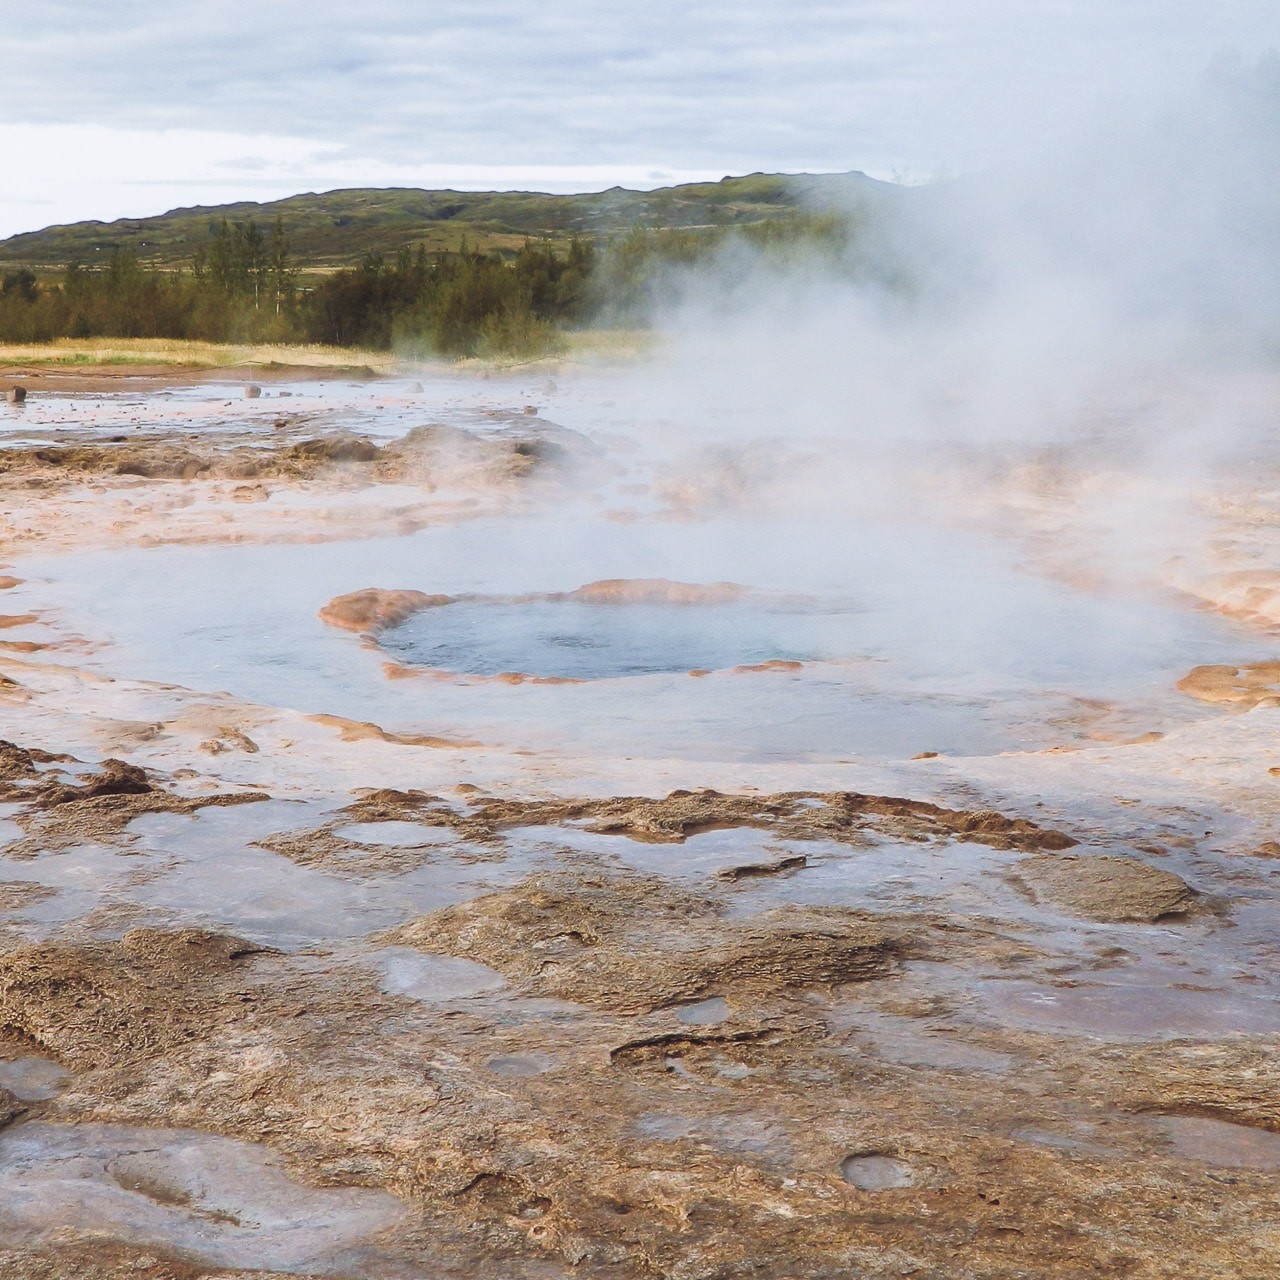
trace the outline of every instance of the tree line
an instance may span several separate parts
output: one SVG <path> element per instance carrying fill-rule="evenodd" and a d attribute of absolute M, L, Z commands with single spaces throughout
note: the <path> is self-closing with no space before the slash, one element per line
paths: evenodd
<path fill-rule="evenodd" d="M 579 238 L 562 245 L 530 241 L 512 255 L 480 250 L 463 242 L 456 252 L 428 253 L 424 246 L 403 248 L 393 261 L 371 252 L 358 266 L 305 280 L 294 260 L 286 228 L 279 219 L 265 232 L 253 220 L 232 223 L 223 219 L 183 270 L 144 265 L 133 250 L 117 247 L 102 267 L 70 262 L 57 278 L 40 278 L 28 268 L 13 270 L 0 277 L 0 341 L 34 343 L 65 337 L 187 339 L 221 342 L 304 342 L 460 356 L 479 354 L 538 354 L 556 348 L 565 329 L 597 323 L 640 323 L 664 279 L 722 253 L 728 233 L 719 230 L 669 231 L 639 229 L 603 247 Z M 813 219 L 744 228 L 738 235 L 757 250 L 776 253 L 799 244 L 833 246 L 844 242 L 843 224 Z"/>

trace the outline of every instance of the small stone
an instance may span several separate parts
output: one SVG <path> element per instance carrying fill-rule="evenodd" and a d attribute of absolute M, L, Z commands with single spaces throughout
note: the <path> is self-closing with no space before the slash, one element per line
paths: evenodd
<path fill-rule="evenodd" d="M 255 384 L 247 384 L 244 389 L 244 398 L 249 399 L 254 399 L 259 398 L 262 394 L 262 388 Z"/>
<path fill-rule="evenodd" d="M 26 1108 L 18 1097 L 7 1088 L 0 1087 L 0 1128 L 7 1126 L 24 1113 Z"/>

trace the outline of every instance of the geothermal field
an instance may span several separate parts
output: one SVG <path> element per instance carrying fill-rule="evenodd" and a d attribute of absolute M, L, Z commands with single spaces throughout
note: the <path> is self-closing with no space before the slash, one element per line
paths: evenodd
<path fill-rule="evenodd" d="M 1053 421 L 965 379 L 868 384 L 840 355 L 688 344 L 615 369 L 553 360 L 513 370 L 166 372 L 7 370 L 27 402 L 0 406 L 0 687 L 6 740 L 0 744 L 0 1273 L 15 1277 L 679 1278 L 1266 1277 L 1280 1273 L 1280 951 L 1277 947 L 1280 377 L 1189 366 L 1075 401 Z"/>

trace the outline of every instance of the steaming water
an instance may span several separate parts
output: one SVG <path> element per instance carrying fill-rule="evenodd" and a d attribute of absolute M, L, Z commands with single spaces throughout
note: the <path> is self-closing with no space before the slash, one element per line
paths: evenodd
<path fill-rule="evenodd" d="M 543 677 L 593 679 L 717 669 L 776 660 L 813 661 L 846 653 L 850 637 L 832 626 L 832 617 L 793 613 L 742 603 L 698 606 L 533 601 L 527 603 L 463 602 L 421 613 L 384 636 L 381 647 L 404 662 L 456 672 L 489 675 L 517 671 Z"/>
<path fill-rule="evenodd" d="M 829 526 L 780 527 L 767 521 L 718 520 L 697 526 L 621 526 L 574 512 L 437 526 L 407 537 L 312 545 L 174 546 L 28 559 L 14 567 L 30 584 L 8 593 L 7 607 L 22 608 L 25 591 L 98 647 L 89 663 L 116 674 L 229 693 L 243 699 L 366 720 L 399 730 L 450 733 L 520 748 L 685 759 L 901 758 L 922 751 L 974 754 L 1049 746 L 1070 738 L 1084 699 L 1121 699 L 1142 708 L 1142 729 L 1163 728 L 1205 710 L 1171 691 L 1175 680 L 1199 662 L 1236 662 L 1257 651 L 1257 639 L 1229 622 L 1157 598 L 1089 593 L 1023 573 L 1006 550 L 981 540 L 899 527 L 865 530 L 858 540 L 837 541 Z M 814 596 L 820 604 L 796 612 L 756 606 L 455 605 L 429 611 L 383 638 L 390 656 L 463 672 L 515 671 L 594 678 L 582 686 L 514 686 L 386 679 L 379 654 L 317 620 L 316 609 L 335 595 L 373 585 L 498 595 L 570 590 L 598 577 L 656 577 L 742 583 Z M 823 661 L 800 672 L 730 673 L 725 667 L 791 657 Z M 691 667 L 720 671 L 695 681 Z"/>
<path fill-rule="evenodd" d="M 1054 745 L 1081 733 L 1082 700 L 1118 700 L 1138 708 L 1141 729 L 1164 728 L 1205 710 L 1170 692 L 1176 679 L 1197 664 L 1259 656 L 1256 639 L 1229 623 L 1157 598 L 1085 592 L 1023 572 L 1009 548 L 972 536 L 930 529 L 909 511 L 897 522 L 799 506 L 683 523 L 654 521 L 643 497 L 630 499 L 638 521 L 604 519 L 621 483 L 607 482 L 601 491 L 516 515 L 434 526 L 412 536 L 306 546 L 184 546 L 29 559 L 18 565 L 34 608 L 56 607 L 64 625 L 99 647 L 90 662 L 113 673 L 232 693 L 244 699 L 374 721 L 388 728 L 455 734 L 516 748 L 691 759 L 899 758 L 927 750 L 970 755 Z M 277 413 L 302 414 L 318 434 L 333 426 L 387 439 L 435 417 L 474 431 L 496 431 L 543 395 L 532 387 L 434 375 L 421 392 L 408 383 L 274 383 L 261 401 L 243 401 L 239 387 L 213 384 L 107 397 L 39 395 L 5 421 L 13 432 L 44 431 L 60 441 L 122 428 L 124 435 L 210 426 L 261 440 Z M 382 637 L 386 654 L 405 663 L 485 676 L 509 671 L 592 681 L 572 688 L 387 681 L 378 655 L 318 622 L 315 611 L 332 596 L 373 585 L 462 594 L 512 595 L 564 591 L 604 577 L 667 577 L 696 582 L 730 580 L 767 590 L 810 595 L 818 604 L 796 612 L 750 604 L 686 607 L 570 604 L 460 604 L 426 612 Z M 609 399 L 632 385 L 582 378 L 551 393 L 556 418 L 576 428 L 635 436 Z M 725 670 L 777 659 L 817 662 L 804 671 L 746 676 Z M 8 594 L 8 608 L 24 608 L 22 588 Z M 286 499 L 301 506 L 320 499 L 302 492 Z M 693 668 L 720 673 L 693 681 Z"/>

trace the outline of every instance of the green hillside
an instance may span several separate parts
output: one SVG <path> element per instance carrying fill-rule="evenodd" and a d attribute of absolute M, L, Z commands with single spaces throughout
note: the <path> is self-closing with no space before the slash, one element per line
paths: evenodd
<path fill-rule="evenodd" d="M 636 226 L 681 229 L 739 225 L 790 217 L 798 212 L 893 198 L 900 189 L 855 172 L 823 175 L 752 175 L 641 192 L 616 187 L 601 193 L 566 195 L 520 192 L 467 192 L 406 189 L 356 189 L 298 195 L 269 203 L 243 202 L 221 206 L 178 209 L 155 217 L 57 226 L 0 240 L 0 268 L 52 269 L 77 260 L 89 266 L 106 260 L 116 248 L 133 250 L 142 262 L 158 266 L 186 264 L 225 216 L 230 222 L 254 220 L 265 229 L 280 216 L 289 237 L 294 262 L 310 272 L 352 265 L 371 252 L 392 256 L 406 245 L 424 245 L 428 251 L 455 250 L 465 238 L 473 248 L 514 252 L 530 237 L 564 241 L 579 235 L 603 240 Z"/>

